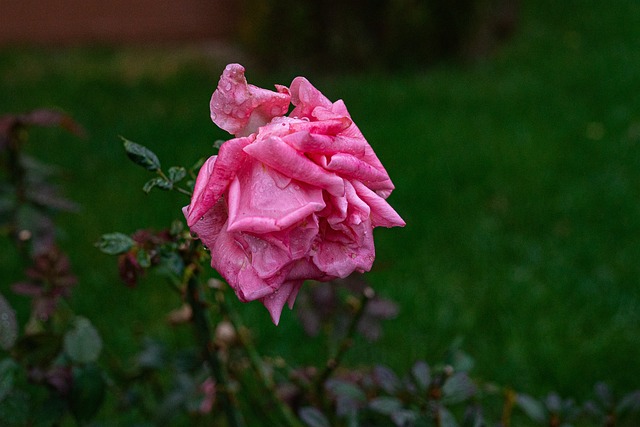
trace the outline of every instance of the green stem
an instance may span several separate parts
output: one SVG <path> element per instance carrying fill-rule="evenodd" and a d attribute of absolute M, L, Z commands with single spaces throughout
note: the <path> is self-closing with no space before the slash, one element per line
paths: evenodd
<path fill-rule="evenodd" d="M 262 367 L 262 359 L 252 342 L 249 336 L 248 331 L 242 324 L 240 318 L 232 306 L 226 299 L 223 291 L 216 292 L 216 299 L 220 307 L 222 308 L 237 332 L 239 340 L 248 355 L 251 366 L 258 378 L 260 382 L 272 397 L 278 412 L 288 427 L 302 427 L 303 425 L 294 414 L 289 407 L 277 397 L 276 385 L 272 378 L 266 375 Z"/>
<path fill-rule="evenodd" d="M 174 189 L 180 193 L 186 195 L 190 197 L 192 196 L 192 192 L 187 190 L 180 187 L 174 186 Z"/>
<path fill-rule="evenodd" d="M 340 364 L 347 351 L 353 344 L 353 338 L 360 320 L 365 311 L 367 304 L 375 296 L 375 292 L 371 287 L 366 287 L 355 309 L 356 310 L 352 318 L 348 327 L 347 332 L 336 349 L 334 353 L 327 361 L 324 368 L 316 378 L 314 383 L 316 392 L 320 397 L 323 392 L 323 386 L 326 381 Z"/>
<path fill-rule="evenodd" d="M 210 367 L 216 382 L 219 391 L 218 395 L 222 407 L 225 410 L 229 426 L 234 427 L 244 427 L 245 423 L 239 410 L 236 397 L 229 387 L 229 381 L 227 373 L 219 359 L 217 350 L 211 338 L 211 329 L 200 296 L 199 284 L 197 278 L 197 274 L 188 274 L 187 291 L 187 299 L 192 309 L 194 326 L 199 343 L 206 361 Z"/>

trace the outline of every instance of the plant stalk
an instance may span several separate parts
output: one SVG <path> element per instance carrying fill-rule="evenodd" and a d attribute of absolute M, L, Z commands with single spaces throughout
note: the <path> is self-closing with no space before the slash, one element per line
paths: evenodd
<path fill-rule="evenodd" d="M 237 333 L 240 342 L 247 354 L 252 368 L 257 376 L 259 381 L 272 397 L 278 412 L 287 427 L 302 427 L 303 425 L 287 405 L 282 400 L 277 397 L 276 385 L 273 380 L 264 373 L 262 366 L 262 359 L 248 335 L 248 331 L 242 324 L 240 318 L 232 306 L 226 299 L 223 291 L 216 292 L 216 299 L 219 305 L 225 312 Z"/>
<path fill-rule="evenodd" d="M 211 328 L 200 297 L 200 291 L 196 273 L 191 273 L 187 283 L 187 299 L 192 309 L 194 326 L 199 344 L 203 352 L 205 359 L 210 367 L 220 391 L 218 395 L 221 405 L 225 412 L 230 427 L 244 427 L 245 423 L 238 407 L 238 403 L 236 397 L 229 386 L 229 381 L 227 373 L 223 366 L 214 343 L 211 339 Z"/>
<path fill-rule="evenodd" d="M 348 326 L 347 332 L 336 349 L 334 353 L 327 361 L 324 368 L 316 378 L 314 383 L 316 392 L 319 396 L 322 395 L 324 384 L 341 363 L 343 358 L 347 351 L 353 344 L 353 340 L 357 327 L 369 301 L 375 297 L 375 292 L 372 288 L 368 287 L 364 289 L 357 306 Z"/>

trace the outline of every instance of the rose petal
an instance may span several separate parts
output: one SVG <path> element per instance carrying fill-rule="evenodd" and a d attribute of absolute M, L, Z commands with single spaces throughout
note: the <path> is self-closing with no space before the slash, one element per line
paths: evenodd
<path fill-rule="evenodd" d="M 244 234 L 244 238 L 250 248 L 251 254 L 251 263 L 257 274 L 260 278 L 265 279 L 272 277 L 275 275 L 292 261 L 292 257 L 284 250 L 277 246 L 271 244 L 267 241 L 261 238 L 248 234 Z"/>
<path fill-rule="evenodd" d="M 386 170 L 371 147 L 366 140 L 357 126 L 352 122 L 351 126 L 342 131 L 339 136 L 343 137 L 352 138 L 364 141 L 364 152 L 362 156 L 358 156 L 359 159 L 369 164 L 378 170 L 386 174 Z M 351 117 L 343 101 L 339 100 L 332 104 L 331 109 L 319 108 L 312 113 L 320 120 L 334 119 L 336 116 L 341 117 Z M 369 187 L 375 190 L 380 190 L 388 196 L 394 187 L 390 180 L 377 182 Z"/>
<path fill-rule="evenodd" d="M 278 325 L 283 307 L 293 295 L 293 300 L 302 284 L 302 281 L 288 281 L 290 282 L 283 283 L 281 287 L 274 293 L 261 299 L 261 301 L 270 313 L 272 320 L 275 325 Z"/>
<path fill-rule="evenodd" d="M 291 117 L 302 117 L 311 118 L 311 114 L 314 109 L 319 106 L 330 108 L 332 103 L 304 77 L 296 77 L 292 82 L 290 86 L 291 98 L 291 102 L 295 107 L 290 114 Z"/>
<path fill-rule="evenodd" d="M 234 290 L 239 299 L 244 302 L 255 300 L 270 294 L 274 291 L 274 287 L 270 286 L 266 281 L 260 278 L 251 264 L 251 260 L 243 247 L 244 243 L 235 238 L 233 234 L 226 232 L 225 227 L 224 226 L 218 235 L 213 246 L 210 247 L 211 251 L 211 264 L 225 279 Z"/>
<path fill-rule="evenodd" d="M 345 220 L 347 215 L 348 202 L 347 201 L 346 196 L 337 197 L 329 195 L 325 195 L 325 204 L 326 206 L 324 210 L 318 213 L 318 217 L 319 216 L 326 219 L 329 224 L 336 224 L 341 222 Z"/>
<path fill-rule="evenodd" d="M 196 234 L 206 247 L 213 248 L 217 238 L 222 229 L 226 224 L 227 218 L 226 207 L 223 201 L 219 200 L 213 208 L 206 212 L 206 214 L 194 224 L 190 228 L 192 232 Z M 187 217 L 188 206 L 183 209 L 183 213 Z"/>
<path fill-rule="evenodd" d="M 256 161 L 252 160 L 240 171 L 229 187 L 228 200 L 229 216 L 228 231 L 244 231 L 256 233 L 267 233 L 285 229 L 304 219 L 314 212 L 321 210 L 325 207 L 321 190 L 304 183 L 292 181 L 282 189 L 278 184 L 284 179 L 279 177 L 280 173 Z"/>
<path fill-rule="evenodd" d="M 318 268 L 326 274 L 342 278 L 346 277 L 355 271 L 361 272 L 370 271 L 375 257 L 375 251 L 372 234 L 372 227 L 368 220 L 352 228 L 352 237 L 327 225 L 323 231 L 323 237 L 319 242 L 317 251 L 313 256 L 313 261 Z"/>
<path fill-rule="evenodd" d="M 386 171 L 380 171 L 369 164 L 348 154 L 338 153 L 333 155 L 326 167 L 327 169 L 335 172 L 341 176 L 352 178 L 370 183 L 379 183 L 381 182 L 390 181 Z"/>
<path fill-rule="evenodd" d="M 309 130 L 300 130 L 282 137 L 285 142 L 299 151 L 306 153 L 320 153 L 328 155 L 339 153 L 344 153 L 351 154 L 359 158 L 363 157 L 365 153 L 366 140 L 362 139 L 341 136 L 339 135 L 334 137 L 324 133 L 313 133 Z M 325 123 L 323 122 L 310 122 L 313 123 Z M 296 129 L 301 128 L 296 125 Z"/>
<path fill-rule="evenodd" d="M 220 146 L 219 155 L 210 157 L 201 168 L 198 174 L 190 206 L 188 211 L 187 222 L 190 227 L 202 217 L 219 199 L 226 190 L 229 184 L 235 176 L 247 157 L 242 149 L 254 140 L 250 137 L 233 138 Z"/>
<path fill-rule="evenodd" d="M 353 124 L 349 117 L 343 116 L 332 115 L 325 119 L 312 121 L 306 120 L 296 120 L 289 123 L 290 132 L 307 131 L 314 134 L 336 136 L 346 130 Z"/>
<path fill-rule="evenodd" d="M 311 215 L 295 226 L 281 231 L 262 234 L 261 237 L 265 240 L 288 253 L 292 259 L 298 260 L 306 256 L 309 252 L 313 242 L 318 233 L 318 219 L 316 215 Z"/>
<path fill-rule="evenodd" d="M 254 132 L 261 126 L 267 123 L 274 117 L 284 115 L 288 111 L 290 100 L 289 91 L 285 86 L 276 85 L 278 93 L 247 84 L 244 73 L 246 69 L 238 64 L 229 64 L 225 68 L 210 102 L 211 116 L 212 121 L 221 128 L 237 136 L 245 136 Z"/>
<path fill-rule="evenodd" d="M 357 181 L 353 181 L 352 183 L 358 195 L 371 209 L 371 221 L 373 226 L 393 227 L 398 226 L 403 227 L 407 224 L 388 203 L 385 199 L 369 189 L 367 186 Z"/>
<path fill-rule="evenodd" d="M 280 139 L 276 137 L 270 137 L 257 140 L 243 149 L 246 153 L 283 174 L 299 181 L 314 185 L 326 190 L 332 195 L 339 196 L 344 194 L 344 183 L 342 179 L 333 173 L 326 171 Z"/>

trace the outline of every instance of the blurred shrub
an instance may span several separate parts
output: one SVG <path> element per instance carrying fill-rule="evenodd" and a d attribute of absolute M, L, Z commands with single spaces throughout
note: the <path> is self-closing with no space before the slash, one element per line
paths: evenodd
<path fill-rule="evenodd" d="M 314 0 L 244 0 L 239 35 L 240 42 L 264 65 L 272 68 L 278 66 L 321 66 L 325 68 L 352 68 L 364 66 L 391 68 L 405 68 L 425 65 L 446 58 L 475 59 L 488 55 L 499 42 L 510 36 L 516 29 L 519 0 L 327 0 L 322 2 Z"/>

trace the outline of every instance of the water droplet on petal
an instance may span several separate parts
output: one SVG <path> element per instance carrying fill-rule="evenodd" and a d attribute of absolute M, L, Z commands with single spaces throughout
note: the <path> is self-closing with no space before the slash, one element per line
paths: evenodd
<path fill-rule="evenodd" d="M 227 82 L 225 88 L 226 91 L 230 91 L 232 87 L 232 86 L 230 82 Z"/>
<path fill-rule="evenodd" d="M 271 108 L 271 113 L 273 116 L 280 115 L 281 113 L 281 109 L 279 107 L 275 106 Z"/>
<path fill-rule="evenodd" d="M 211 116 L 212 120 L 216 120 L 217 118 L 217 114 L 213 112 L 212 111 Z"/>

